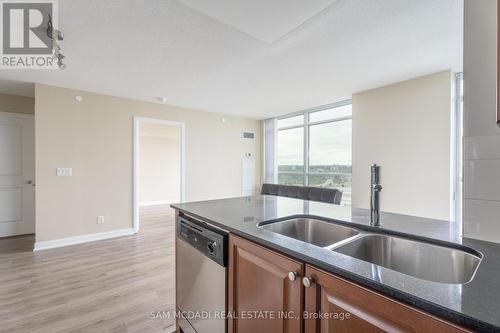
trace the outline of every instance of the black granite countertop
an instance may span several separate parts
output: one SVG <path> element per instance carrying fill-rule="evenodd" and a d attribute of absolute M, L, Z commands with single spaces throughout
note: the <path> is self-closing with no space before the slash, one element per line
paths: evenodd
<path fill-rule="evenodd" d="M 462 238 L 456 224 L 445 221 L 388 213 L 381 213 L 382 227 L 370 227 L 368 210 L 275 196 L 258 195 L 251 197 L 244 197 L 178 204 L 172 205 L 173 208 L 233 233 L 301 260 L 305 262 L 373 289 L 398 300 L 455 323 L 482 332 L 500 332 L 500 244 Z M 291 216 L 310 216 L 352 224 L 370 231 L 398 234 L 403 234 L 466 246 L 482 253 L 483 257 L 473 280 L 465 284 L 447 284 L 428 281 L 413 277 L 313 245 L 258 228 L 259 223 L 285 218 Z"/>

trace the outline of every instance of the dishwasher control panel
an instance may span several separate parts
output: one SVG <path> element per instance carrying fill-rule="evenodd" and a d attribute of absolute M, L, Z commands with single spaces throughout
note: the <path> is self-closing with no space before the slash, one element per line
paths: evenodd
<path fill-rule="evenodd" d="M 177 221 L 177 237 L 190 245 L 205 255 L 219 264 L 225 267 L 227 266 L 227 233 L 210 226 L 203 222 L 184 216 L 178 216 Z"/>

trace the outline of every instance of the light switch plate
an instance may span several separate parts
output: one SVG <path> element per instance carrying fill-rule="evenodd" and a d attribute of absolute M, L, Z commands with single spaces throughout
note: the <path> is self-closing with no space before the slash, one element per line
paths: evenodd
<path fill-rule="evenodd" d="M 68 177 L 72 176 L 72 168 L 57 168 L 56 171 L 56 175 L 59 177 Z"/>

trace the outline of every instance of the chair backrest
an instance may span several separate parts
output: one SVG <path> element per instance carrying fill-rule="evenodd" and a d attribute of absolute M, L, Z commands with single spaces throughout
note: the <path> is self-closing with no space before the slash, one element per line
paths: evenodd
<path fill-rule="evenodd" d="M 314 187 L 296 186 L 273 184 L 268 184 L 264 183 L 262 187 L 261 194 L 272 195 L 296 198 L 306 200 L 330 203 L 340 205 L 342 196 L 342 191 L 335 189 L 320 188 Z"/>

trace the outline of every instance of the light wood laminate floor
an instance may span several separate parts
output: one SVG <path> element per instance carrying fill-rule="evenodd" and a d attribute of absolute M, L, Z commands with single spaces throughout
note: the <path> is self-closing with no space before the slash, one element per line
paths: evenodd
<path fill-rule="evenodd" d="M 34 235 L 0 239 L 0 332 L 35 332 L 39 333 L 76 332 L 94 332 L 98 333 L 115 332 L 172 332 L 174 323 L 173 319 L 150 319 L 151 312 L 174 310 L 175 273 L 174 244 L 174 212 L 167 206 L 154 206 L 141 208 L 141 229 L 138 235 L 117 238 L 33 253 Z"/>

